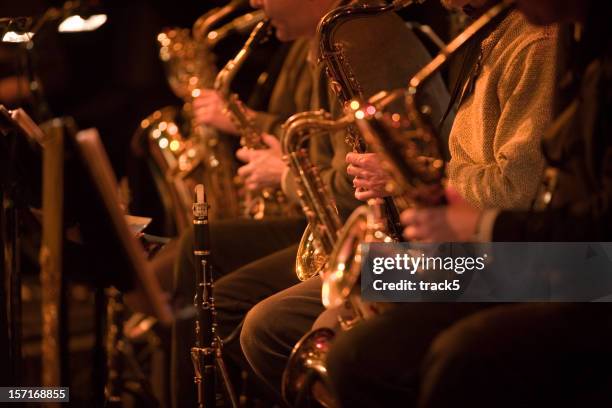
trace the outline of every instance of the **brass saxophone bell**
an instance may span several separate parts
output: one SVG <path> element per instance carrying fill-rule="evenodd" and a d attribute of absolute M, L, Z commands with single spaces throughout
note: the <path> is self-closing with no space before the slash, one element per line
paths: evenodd
<path fill-rule="evenodd" d="M 322 289 L 322 303 L 327 308 L 339 307 L 345 302 L 360 276 L 360 270 L 359 270 L 361 254 L 360 244 L 365 241 L 367 235 L 369 214 L 368 207 L 362 205 L 352 213 L 342 230 L 329 260 L 328 267 L 322 277 L 323 282 Z"/>
<path fill-rule="evenodd" d="M 319 274 L 324 269 L 327 262 L 327 257 L 312 232 L 310 223 L 308 225 L 302 236 L 301 240 L 299 244 L 295 267 L 296 275 L 300 281 L 305 281 Z"/>
<path fill-rule="evenodd" d="M 293 349 L 282 379 L 282 394 L 284 399 L 288 402 L 290 406 L 301 406 L 299 403 L 300 397 L 310 392 L 316 382 L 322 382 L 327 385 L 327 380 L 326 358 L 333 339 L 335 334 L 331 329 L 326 328 L 322 328 L 308 333 L 297 343 Z M 324 398 L 329 400 L 332 398 Z"/>
<path fill-rule="evenodd" d="M 388 242 L 392 241 L 386 230 L 386 224 L 380 208 L 383 203 L 371 201 L 368 205 L 357 208 L 351 215 L 341 231 L 334 249 L 329 258 L 326 270 L 322 275 L 322 303 L 327 308 L 336 308 L 349 301 L 357 317 L 371 316 L 371 309 L 367 303 L 359 300 L 360 296 L 360 287 L 359 282 L 361 274 L 362 256 L 362 244 L 372 242 Z"/>

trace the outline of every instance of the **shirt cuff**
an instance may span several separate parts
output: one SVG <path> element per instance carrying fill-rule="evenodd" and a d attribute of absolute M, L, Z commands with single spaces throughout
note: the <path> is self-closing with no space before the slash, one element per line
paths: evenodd
<path fill-rule="evenodd" d="M 491 242 L 493 235 L 493 230 L 495 223 L 495 221 L 500 211 L 501 210 L 485 210 L 482 214 L 480 218 L 479 222 L 477 226 L 477 230 L 474 236 L 474 242 Z"/>

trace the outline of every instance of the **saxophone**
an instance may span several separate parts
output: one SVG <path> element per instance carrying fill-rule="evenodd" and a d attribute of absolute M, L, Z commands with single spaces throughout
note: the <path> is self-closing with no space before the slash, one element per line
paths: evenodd
<path fill-rule="evenodd" d="M 408 87 L 379 93 L 365 103 L 355 100 L 350 103 L 350 115 L 367 144 L 382 154 L 389 165 L 395 184 L 390 190 L 398 206 L 403 209 L 409 206 L 428 206 L 441 204 L 444 200 L 443 189 L 445 170 L 441 152 L 442 143 L 430 114 L 432 109 L 421 101 L 421 90 L 455 54 L 479 33 L 494 23 L 513 7 L 513 0 L 502 0 L 502 2 L 492 7 L 449 44 L 427 65 L 411 78 Z M 322 300 L 325 307 L 336 307 L 348 302 L 356 319 L 343 325 L 342 329 L 348 329 L 361 320 L 383 312 L 391 305 L 367 303 L 360 296 L 359 280 L 361 269 L 361 243 L 383 241 L 388 239 L 384 231 L 385 221 L 377 206 L 361 206 L 350 216 L 339 235 L 323 275 Z M 333 392 L 329 385 L 326 367 L 326 357 L 334 337 L 334 332 L 326 327 L 307 333 L 295 346 L 283 376 L 283 395 L 288 402 L 299 400 L 317 381 L 325 387 L 324 398 L 334 404 Z M 390 111 L 392 104 L 399 100 L 405 103 L 405 115 Z"/>
<path fill-rule="evenodd" d="M 232 92 L 230 86 L 236 75 L 246 60 L 255 48 L 269 39 L 273 31 L 269 20 L 258 22 L 247 41 L 235 57 L 229 61 L 216 77 L 213 88 L 220 93 L 221 97 L 225 100 L 225 111 L 229 114 L 231 119 L 238 129 L 241 136 L 240 145 L 249 149 L 266 149 L 267 145 L 263 142 L 260 129 L 259 130 L 237 94 Z M 247 192 L 242 206 L 244 215 L 256 219 L 261 219 L 265 216 L 272 215 L 292 215 L 296 214 L 292 206 L 288 203 L 286 198 L 280 189 L 264 189 L 259 196 L 253 196 L 251 192 Z"/>
<path fill-rule="evenodd" d="M 256 127 L 252 119 L 248 114 L 238 95 L 231 91 L 231 85 L 238 72 L 255 48 L 269 39 L 272 34 L 272 27 L 268 19 L 258 23 L 241 49 L 234 58 L 228 61 L 224 67 L 215 78 L 213 88 L 220 93 L 226 102 L 226 109 L 234 123 L 238 128 L 241 135 L 241 145 L 248 148 L 257 149 L 266 148 L 261 138 L 261 133 Z"/>
<path fill-rule="evenodd" d="M 334 121 L 329 113 L 322 111 L 316 111 L 299 113 L 289 118 L 284 125 L 285 131 L 281 140 L 284 158 L 297 184 L 297 193 L 304 213 L 308 221 L 308 226 L 303 235 L 299 245 L 295 269 L 298 279 L 304 281 L 317 274 L 322 270 L 335 244 L 338 233 L 342 227 L 342 221 L 339 217 L 334 198 L 320 178 L 317 168 L 311 162 L 306 145 L 310 138 L 317 133 L 328 132 L 345 129 L 352 121 L 340 120 Z"/>
<path fill-rule="evenodd" d="M 300 280 L 306 280 L 321 272 L 333 248 L 341 228 L 342 223 L 337 214 L 333 198 L 321 181 L 307 156 L 304 146 L 313 134 L 325 131 L 346 130 L 346 142 L 355 152 L 362 153 L 366 152 L 366 145 L 354 123 L 354 117 L 348 114 L 336 121 L 332 121 L 329 114 L 315 111 L 295 115 L 284 124 L 285 132 L 282 143 L 285 157 L 298 186 L 298 195 L 309 224 L 301 239 L 296 260 L 296 274 Z M 371 89 L 364 88 L 362 78 L 368 74 L 363 72 L 355 72 L 351 66 L 349 54 L 350 42 L 342 38 L 351 22 L 357 19 L 365 19 L 401 9 L 424 0 L 399 0 L 385 5 L 348 5 L 337 8 L 329 12 L 321 21 L 318 28 L 320 61 L 323 65 L 331 87 L 344 107 L 348 108 L 353 100 L 363 100 L 372 93 Z M 384 215 L 387 234 L 397 240 L 401 236 L 399 225 L 399 214 L 392 199 L 386 197 L 381 204 L 379 209 Z M 396 33 L 400 37 L 407 29 L 401 21 Z M 397 82 L 398 75 L 390 75 L 391 81 Z"/>
<path fill-rule="evenodd" d="M 330 82 L 330 86 L 334 91 L 347 110 L 356 109 L 355 101 L 362 101 L 371 96 L 369 90 L 364 89 L 358 77 L 358 73 L 354 71 L 342 41 L 335 40 L 345 23 L 374 14 L 380 14 L 403 9 L 411 5 L 423 3 L 425 0 L 393 0 L 388 4 L 380 6 L 372 5 L 357 6 L 351 5 L 338 8 L 327 14 L 321 22 L 319 27 L 320 37 L 320 56 L 326 67 L 326 73 Z M 386 196 L 384 199 L 370 203 L 379 207 L 376 211 L 385 219 L 385 229 L 388 237 L 397 241 L 401 240 L 401 228 L 399 220 L 399 213 L 392 198 Z M 365 153 L 367 144 L 356 127 L 352 123 L 348 128 L 346 141 L 355 153 Z"/>
<path fill-rule="evenodd" d="M 171 232 L 175 227 L 179 232 L 190 225 L 189 215 L 192 189 L 197 184 L 204 182 L 211 193 L 209 197 L 215 209 L 210 212 L 211 219 L 231 218 L 240 214 L 238 192 L 234 182 L 235 164 L 232 146 L 213 129 L 208 127 L 192 126 L 192 111 L 191 102 L 202 87 L 211 87 L 217 72 L 214 55 L 211 49 L 229 35 L 248 33 L 255 24 L 263 19 L 263 12 L 253 12 L 242 15 L 220 26 L 221 22 L 240 12 L 243 1 L 235 1 L 224 7 L 212 10 L 198 19 L 192 30 L 172 28 L 160 33 L 157 38 L 160 45 L 160 57 L 164 64 L 169 84 L 176 95 L 185 101 L 182 109 L 167 107 L 159 109 L 142 121 L 134 140 L 146 140 L 151 158 L 151 166 L 155 182 L 164 207 L 173 215 L 164 229 Z"/>

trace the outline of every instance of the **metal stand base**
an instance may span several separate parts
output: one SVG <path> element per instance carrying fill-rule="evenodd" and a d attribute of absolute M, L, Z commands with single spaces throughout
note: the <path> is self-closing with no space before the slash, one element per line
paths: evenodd
<path fill-rule="evenodd" d="M 216 387 L 216 378 L 220 378 L 225 392 L 225 395 L 232 408 L 238 408 L 239 404 L 222 355 L 222 350 L 221 341 L 218 337 L 213 344 L 213 347 L 204 348 L 192 347 L 191 352 L 192 359 L 194 366 L 195 376 L 194 381 L 198 387 L 198 392 L 205 390 L 203 395 L 198 395 L 198 408 L 213 408 L 219 405 Z M 213 359 L 215 363 L 211 363 Z M 202 388 L 200 384 L 204 385 Z"/>

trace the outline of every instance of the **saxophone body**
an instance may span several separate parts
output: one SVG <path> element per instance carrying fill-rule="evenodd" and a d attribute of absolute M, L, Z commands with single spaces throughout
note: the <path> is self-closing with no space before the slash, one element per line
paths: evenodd
<path fill-rule="evenodd" d="M 299 279 L 304 281 L 321 272 L 335 244 L 337 236 L 342 226 L 342 221 L 339 217 L 334 198 L 321 179 L 317 168 L 312 164 L 307 147 L 308 142 L 312 136 L 321 133 L 325 133 L 346 128 L 351 123 L 341 120 L 332 120 L 331 115 L 323 110 L 296 114 L 286 121 L 284 134 L 282 138 L 282 146 L 284 157 L 296 181 L 298 195 L 302 209 L 308 220 L 308 226 L 299 245 L 296 261 L 296 273 Z"/>
<path fill-rule="evenodd" d="M 389 190 L 400 210 L 413 206 L 430 206 L 442 204 L 444 199 L 445 165 L 442 154 L 441 142 L 436 126 L 430 116 L 431 108 L 420 100 L 422 87 L 433 78 L 448 61 L 455 54 L 477 34 L 489 26 L 512 7 L 513 1 L 505 0 L 494 6 L 449 44 L 427 65 L 411 78 L 407 87 L 377 94 L 367 101 L 354 99 L 345 105 L 350 109 L 348 114 L 368 147 L 384 156 L 386 164 L 393 176 L 394 183 Z M 341 322 L 341 329 L 348 329 L 363 320 L 379 314 L 390 308 L 391 304 L 365 302 L 361 296 L 360 280 L 362 256 L 361 244 L 369 242 L 389 242 L 392 238 L 386 233 L 387 219 L 380 206 L 361 206 L 353 212 L 340 232 L 323 274 L 322 301 L 327 308 L 348 304 L 353 313 L 353 320 Z M 283 395 L 288 402 L 301 401 L 302 394 L 317 381 L 327 388 L 326 400 L 334 401 L 333 392 L 326 377 L 326 356 L 334 337 L 333 332 L 324 328 L 309 332 L 303 337 L 293 350 L 283 377 Z M 399 100 L 405 108 L 400 112 L 393 110 Z"/>
<path fill-rule="evenodd" d="M 354 56 L 355 52 L 351 50 L 350 44 L 342 40 L 343 30 L 347 30 L 351 23 L 361 20 L 365 20 L 374 15 L 382 15 L 405 8 L 411 5 L 421 3 L 425 0 L 397 0 L 387 3 L 378 4 L 359 3 L 337 8 L 324 17 L 319 26 L 320 40 L 320 57 L 324 64 L 330 86 L 337 95 L 345 110 L 349 112 L 356 109 L 355 101 L 364 101 L 373 95 L 373 89 L 367 85 L 368 73 L 362 71 L 366 64 L 355 63 L 358 58 Z M 380 207 L 375 210 L 385 221 L 384 229 L 389 237 L 396 241 L 401 241 L 401 229 L 398 210 L 393 198 L 385 197 L 384 199 L 371 201 L 368 205 Z M 346 143 L 357 153 L 366 153 L 368 146 L 356 125 L 352 124 L 348 128 Z M 397 72 L 380 72 L 380 74 L 392 78 L 389 83 L 397 83 Z M 401 36 L 403 32 L 396 33 Z"/>
<path fill-rule="evenodd" d="M 251 149 L 263 149 L 267 148 L 261 136 L 261 131 L 257 127 L 237 94 L 233 93 L 231 89 L 232 82 L 246 60 L 257 46 L 266 42 L 273 33 L 271 23 L 267 20 L 258 22 L 244 45 L 234 58 L 230 60 L 218 74 L 215 79 L 213 88 L 219 92 L 226 103 L 225 109 L 241 135 L 240 142 L 241 146 Z M 280 189 L 263 189 L 258 195 L 247 191 L 243 196 L 241 202 L 241 211 L 244 216 L 255 219 L 261 219 L 267 216 L 286 216 L 297 215 L 296 209 L 289 203 Z"/>

